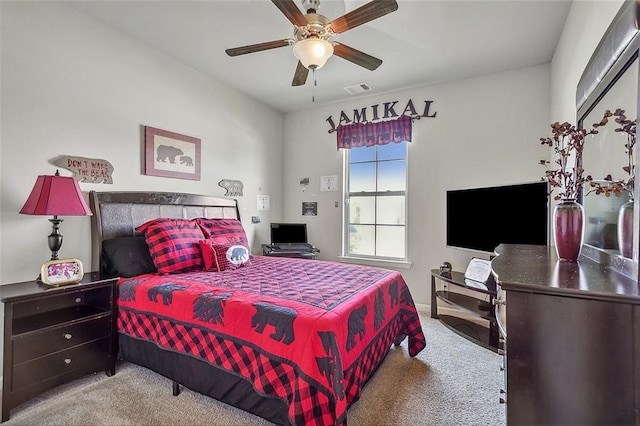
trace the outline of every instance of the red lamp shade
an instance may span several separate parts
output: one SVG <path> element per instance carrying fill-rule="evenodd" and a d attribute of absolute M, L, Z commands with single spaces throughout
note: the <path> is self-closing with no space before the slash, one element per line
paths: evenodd
<path fill-rule="evenodd" d="M 91 212 L 84 199 L 78 183 L 74 178 L 61 176 L 57 174 L 55 176 L 45 175 L 38 176 L 35 184 L 26 202 L 20 211 L 21 214 L 35 215 L 74 216 L 91 215 Z"/>
<path fill-rule="evenodd" d="M 21 214 L 36 215 L 51 215 L 54 217 L 48 220 L 52 223 L 52 232 L 48 237 L 48 246 L 52 253 L 51 260 L 58 260 L 58 252 L 62 245 L 63 237 L 59 232 L 59 225 L 63 220 L 56 216 L 77 216 L 92 215 L 84 199 L 77 181 L 71 177 L 62 177 L 56 170 L 56 175 L 52 176 L 46 175 L 39 175 L 31 192 L 20 212 Z"/>

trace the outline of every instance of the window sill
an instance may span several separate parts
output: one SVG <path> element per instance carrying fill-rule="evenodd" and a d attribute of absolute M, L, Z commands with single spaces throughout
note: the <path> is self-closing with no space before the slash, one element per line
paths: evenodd
<path fill-rule="evenodd" d="M 339 256 L 338 259 L 339 262 L 347 263 L 358 264 L 369 266 L 374 266 L 386 268 L 397 269 L 410 269 L 413 263 L 409 261 L 403 261 L 387 260 L 379 259 L 363 258 L 348 256 Z"/>

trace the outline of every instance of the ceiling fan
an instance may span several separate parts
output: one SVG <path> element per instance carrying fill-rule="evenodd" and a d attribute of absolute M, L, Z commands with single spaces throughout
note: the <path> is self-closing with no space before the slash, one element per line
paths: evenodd
<path fill-rule="evenodd" d="M 320 0 L 302 0 L 302 5 L 307 11 L 306 15 L 302 13 L 293 0 L 271 0 L 275 5 L 294 26 L 294 38 L 290 38 L 227 49 L 226 53 L 232 57 L 261 51 L 293 45 L 293 52 L 298 61 L 291 86 L 305 85 L 309 70 L 316 70 L 322 67 L 333 54 L 346 60 L 370 70 L 374 70 L 382 64 L 381 60 L 344 44 L 330 40 L 334 35 L 339 34 L 397 10 L 398 6 L 396 0 L 373 0 L 354 10 L 340 17 L 330 21 L 324 16 L 317 13 Z"/>

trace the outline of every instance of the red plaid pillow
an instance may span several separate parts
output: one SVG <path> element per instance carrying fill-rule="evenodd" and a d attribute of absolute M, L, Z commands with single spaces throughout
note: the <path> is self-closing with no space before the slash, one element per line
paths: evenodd
<path fill-rule="evenodd" d="M 248 249 L 250 249 L 247 236 L 241 222 L 236 219 L 220 219 L 198 218 L 196 221 L 207 239 L 213 238 L 217 241 L 232 241 L 243 245 Z"/>
<path fill-rule="evenodd" d="M 201 251 L 204 264 L 204 269 L 208 271 L 213 271 L 218 272 L 219 270 L 218 263 L 216 258 L 216 254 L 213 247 L 214 243 L 212 239 L 205 240 L 200 240 L 199 244 Z"/>
<path fill-rule="evenodd" d="M 159 218 L 147 222 L 135 229 L 144 234 L 154 263 L 159 273 L 173 273 L 201 269 L 203 265 L 203 260 L 200 253 L 199 242 L 204 236 L 198 224 L 194 221 L 185 219 L 167 218 Z"/>
<path fill-rule="evenodd" d="M 248 249 L 244 245 L 235 243 L 214 243 L 213 248 L 219 272 L 229 269 L 236 269 L 246 264 L 250 264 L 250 254 Z"/>
<path fill-rule="evenodd" d="M 207 270 L 221 272 L 228 269 L 236 269 L 245 264 L 250 264 L 250 254 L 247 248 L 243 245 L 236 242 L 224 241 L 217 241 L 214 239 L 208 239 L 199 241 L 205 268 Z"/>

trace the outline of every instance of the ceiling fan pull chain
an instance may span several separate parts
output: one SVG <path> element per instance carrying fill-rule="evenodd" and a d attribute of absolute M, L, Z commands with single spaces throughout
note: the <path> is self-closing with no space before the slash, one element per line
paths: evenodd
<path fill-rule="evenodd" d="M 315 102 L 315 89 L 317 85 L 316 74 L 316 67 L 312 68 L 313 81 L 312 94 L 312 102 Z"/>

